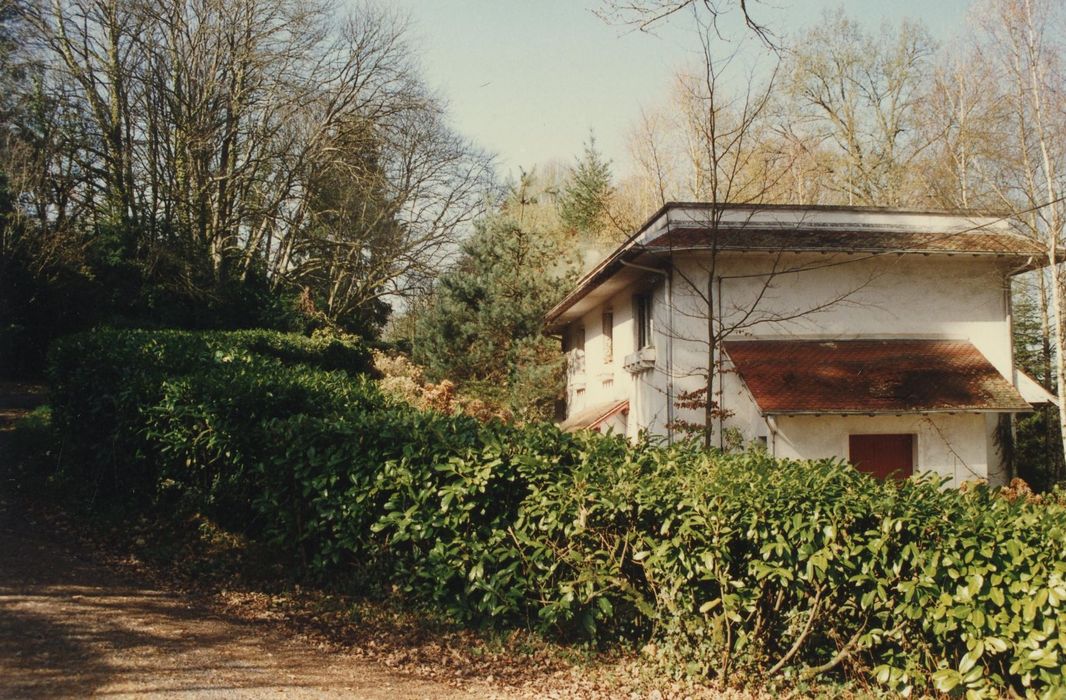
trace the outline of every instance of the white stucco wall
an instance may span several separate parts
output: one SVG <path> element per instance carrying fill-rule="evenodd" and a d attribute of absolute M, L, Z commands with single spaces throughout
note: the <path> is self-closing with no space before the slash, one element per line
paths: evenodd
<path fill-rule="evenodd" d="M 587 408 L 627 399 L 630 405 L 624 431 L 627 436 L 634 437 L 643 429 L 656 434 L 666 435 L 668 418 L 666 354 L 658 347 L 667 345 L 664 331 L 669 310 L 665 302 L 665 282 L 660 276 L 652 275 L 639 288 L 627 289 L 581 317 L 580 321 L 571 323 L 567 331 L 573 339 L 579 327 L 584 327 L 586 336 L 584 363 L 576 362 L 575 349 L 568 352 L 567 416 Z M 656 365 L 654 369 L 638 373 L 630 373 L 623 368 L 624 359 L 637 351 L 637 334 L 633 296 L 639 292 L 651 292 L 653 299 L 653 330 L 656 334 Z M 614 324 L 612 362 L 605 362 L 605 347 L 602 329 L 602 314 L 608 310 L 612 311 Z"/>
<path fill-rule="evenodd" d="M 945 338 L 970 340 L 1007 379 L 1013 376 L 1009 308 L 1004 264 L 993 257 L 922 255 L 769 254 L 732 252 L 719 254 L 713 261 L 715 307 L 727 327 L 740 326 L 729 339 L 894 338 Z M 568 391 L 569 412 L 623 398 L 631 401 L 626 433 L 633 436 L 642 428 L 665 436 L 671 410 L 667 395 L 698 389 L 706 383 L 707 352 L 707 288 L 713 262 L 705 253 L 674 253 L 672 282 L 673 314 L 666 302 L 667 284 L 663 277 L 650 272 L 642 283 L 653 290 L 655 369 L 633 374 L 622 369 L 624 358 L 635 351 L 634 288 L 618 294 L 580 318 L 586 332 L 585 371 L 571 376 Z M 917 436 L 919 468 L 934 470 L 956 483 L 979 476 L 996 478 L 1001 468 L 991 437 L 997 417 L 973 414 L 949 416 L 807 417 L 779 418 L 776 439 L 779 456 L 847 458 L 847 434 L 857 432 L 912 433 Z M 715 385 L 715 397 L 730 415 L 717 427 L 738 429 L 746 441 L 774 437 L 747 391 L 727 365 L 720 384 Z M 614 314 L 613 363 L 603 363 L 602 313 L 608 307 Z M 673 409 L 676 417 L 701 424 L 703 411 Z"/>
<path fill-rule="evenodd" d="M 992 443 L 996 422 L 995 416 L 980 414 L 933 414 L 929 415 L 877 416 L 783 416 L 770 422 L 777 429 L 769 431 L 768 447 L 776 456 L 797 459 L 848 458 L 849 436 L 853 434 L 910 434 L 915 436 L 915 473 L 933 472 L 948 480 L 948 485 L 957 486 L 968 480 L 988 478 L 992 483 L 1004 483 L 999 456 Z"/>

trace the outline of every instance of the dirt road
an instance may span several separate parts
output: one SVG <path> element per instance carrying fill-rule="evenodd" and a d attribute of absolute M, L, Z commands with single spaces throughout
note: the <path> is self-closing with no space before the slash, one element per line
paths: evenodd
<path fill-rule="evenodd" d="M 290 638 L 267 624 L 230 618 L 172 592 L 158 590 L 129 574 L 98 563 L 44 522 L 38 522 L 0 489 L 0 698 L 53 698 L 86 696 L 196 698 L 337 697 L 398 700 L 417 698 L 467 698 L 485 695 L 484 691 L 467 692 L 394 673 L 384 667 L 345 654 L 324 651 L 306 641 Z M 17 417 L 18 411 L 0 394 L 0 419 Z"/>

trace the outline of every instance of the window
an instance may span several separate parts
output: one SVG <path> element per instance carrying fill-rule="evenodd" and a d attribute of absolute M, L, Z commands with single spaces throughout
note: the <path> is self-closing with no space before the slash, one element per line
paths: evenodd
<path fill-rule="evenodd" d="M 580 326 L 576 330 L 574 341 L 574 363 L 576 372 L 584 372 L 585 368 L 585 338 L 586 334 L 584 326 Z"/>
<path fill-rule="evenodd" d="M 611 364 L 613 361 L 613 311 L 605 311 L 602 316 L 603 357 L 604 364 Z"/>
<path fill-rule="evenodd" d="M 652 346 L 652 298 L 650 293 L 637 295 L 634 299 L 634 315 L 636 323 L 637 345 L 638 350 Z"/>

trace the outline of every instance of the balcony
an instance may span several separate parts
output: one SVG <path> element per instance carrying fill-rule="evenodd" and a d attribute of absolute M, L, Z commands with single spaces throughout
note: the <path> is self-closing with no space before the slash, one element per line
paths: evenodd
<path fill-rule="evenodd" d="M 654 368 L 656 359 L 655 347 L 646 347 L 634 353 L 625 356 L 623 363 L 623 368 L 631 374 L 638 374 Z"/>

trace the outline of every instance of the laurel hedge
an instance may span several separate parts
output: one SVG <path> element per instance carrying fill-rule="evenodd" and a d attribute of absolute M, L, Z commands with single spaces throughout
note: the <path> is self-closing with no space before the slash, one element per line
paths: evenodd
<path fill-rule="evenodd" d="M 306 576 L 397 588 L 412 604 L 429 605 L 469 624 L 530 627 L 563 639 L 640 645 L 667 670 L 726 678 L 862 678 L 899 693 L 941 692 L 978 698 L 1011 692 L 1033 697 L 1057 695 L 1066 685 L 1066 507 L 1008 499 L 984 487 L 961 493 L 926 478 L 894 484 L 876 481 L 841 463 L 776 460 L 760 452 L 728 455 L 701 451 L 696 445 L 630 444 L 619 437 L 563 433 L 550 425 L 514 426 L 414 410 L 383 397 L 361 369 L 359 347 L 332 348 L 277 334 L 207 334 L 107 331 L 71 337 L 51 355 L 54 422 L 63 441 L 68 477 L 130 509 L 164 508 L 187 498 L 231 527 L 273 542 Z"/>

